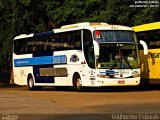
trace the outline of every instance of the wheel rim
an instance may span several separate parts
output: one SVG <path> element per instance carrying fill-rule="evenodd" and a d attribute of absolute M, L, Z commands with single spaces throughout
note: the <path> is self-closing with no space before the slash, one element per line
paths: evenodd
<path fill-rule="evenodd" d="M 33 86 L 33 81 L 31 77 L 29 80 L 29 87 L 32 88 Z"/>
<path fill-rule="evenodd" d="M 76 81 L 76 88 L 79 89 L 81 88 L 80 78 L 79 77 Z"/>

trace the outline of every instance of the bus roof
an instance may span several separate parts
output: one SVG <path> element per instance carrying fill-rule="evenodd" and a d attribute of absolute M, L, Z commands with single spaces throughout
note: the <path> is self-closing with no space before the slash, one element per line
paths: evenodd
<path fill-rule="evenodd" d="M 137 26 L 134 26 L 133 28 L 135 32 L 139 32 L 153 30 L 160 29 L 160 22 L 152 22 L 154 23 L 145 24 Z"/>
<path fill-rule="evenodd" d="M 26 38 L 35 37 L 39 37 L 53 35 L 51 34 L 57 33 L 71 31 L 84 29 L 88 29 L 92 31 L 97 30 L 127 30 L 132 31 L 134 30 L 130 27 L 119 25 L 110 25 L 106 23 L 102 23 L 101 21 L 101 23 L 91 22 L 83 22 L 81 23 L 72 24 L 68 25 L 65 25 L 58 29 L 54 29 L 51 31 L 44 32 L 31 34 L 22 34 L 18 36 L 15 37 L 14 40 Z"/>
<path fill-rule="evenodd" d="M 20 39 L 33 37 L 33 34 L 22 34 L 20 35 L 15 37 L 14 40 Z"/>
<path fill-rule="evenodd" d="M 72 24 L 68 25 L 65 25 L 58 29 L 53 29 L 54 33 L 56 33 L 68 31 L 77 30 L 84 29 L 88 29 L 92 31 L 95 30 L 128 30 L 133 31 L 133 29 L 129 27 L 120 25 L 109 25 L 108 23 L 104 23 L 100 22 L 101 23 L 91 22 L 83 22 L 81 23 Z"/>
<path fill-rule="evenodd" d="M 14 40 L 20 39 L 33 37 L 37 37 L 48 36 L 53 35 L 53 31 L 46 31 L 48 32 L 44 32 L 32 34 L 22 34 L 14 38 Z"/>

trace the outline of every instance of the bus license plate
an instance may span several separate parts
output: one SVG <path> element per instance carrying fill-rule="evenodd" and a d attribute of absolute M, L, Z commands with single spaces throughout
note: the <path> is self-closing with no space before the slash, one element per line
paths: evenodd
<path fill-rule="evenodd" d="M 121 80 L 122 81 L 118 81 L 118 84 L 125 84 L 125 81 Z"/>

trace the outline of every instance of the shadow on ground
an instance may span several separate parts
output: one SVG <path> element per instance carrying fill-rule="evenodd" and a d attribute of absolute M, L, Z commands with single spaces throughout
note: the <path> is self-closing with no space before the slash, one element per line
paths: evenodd
<path fill-rule="evenodd" d="M 131 86 L 120 86 L 116 87 L 118 86 L 114 87 L 116 86 L 112 87 L 98 87 L 94 88 L 96 87 L 87 88 L 87 87 L 82 90 L 81 92 L 134 92 L 145 91 L 160 90 L 160 86 L 159 84 L 155 84 L 153 85 L 147 85 Z M 42 89 L 40 90 L 39 89 L 37 90 L 34 91 L 57 91 L 76 92 L 78 91 L 72 87 L 42 87 Z M 6 89 L 11 88 L 15 89 L 18 88 L 25 90 L 28 90 L 28 87 L 26 86 L 21 86 L 13 84 L 6 84 L 4 85 L 0 85 L 0 88 Z"/>

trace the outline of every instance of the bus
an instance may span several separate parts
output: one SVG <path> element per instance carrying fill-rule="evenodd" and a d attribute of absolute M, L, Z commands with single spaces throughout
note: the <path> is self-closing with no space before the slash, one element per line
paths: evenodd
<path fill-rule="evenodd" d="M 135 86 L 139 85 L 140 81 L 140 62 L 139 57 L 138 44 L 135 33 L 132 28 L 124 26 L 118 25 L 110 25 L 106 23 L 81 22 L 80 23 L 65 25 L 58 29 L 54 29 L 51 31 L 39 33 L 29 34 L 23 34 L 18 36 L 14 38 L 13 53 L 13 64 L 14 80 L 15 84 L 22 85 L 28 85 L 29 90 L 33 90 L 41 88 L 44 86 L 67 87 L 73 87 L 80 91 L 85 87 L 94 87 L 117 86 Z"/>
<path fill-rule="evenodd" d="M 140 50 L 141 66 L 141 73 L 142 83 L 149 84 L 160 84 L 160 22 L 152 22 L 154 23 L 145 24 L 137 26 L 134 26 L 133 28 L 135 31 L 137 35 L 138 40 L 143 40 L 147 43 L 148 49 L 148 56 L 144 56 L 143 51 L 143 50 L 140 46 Z"/>

